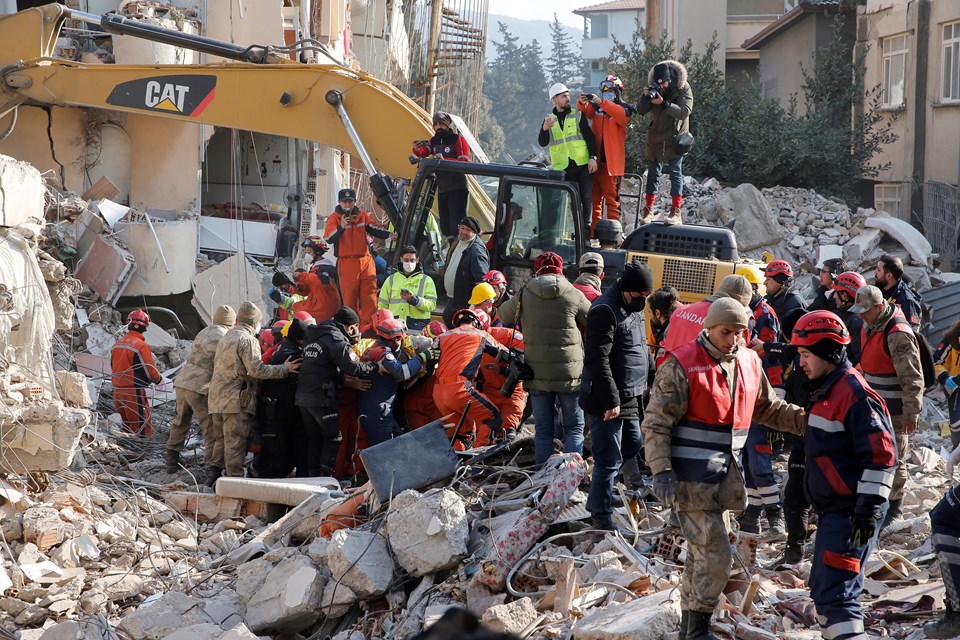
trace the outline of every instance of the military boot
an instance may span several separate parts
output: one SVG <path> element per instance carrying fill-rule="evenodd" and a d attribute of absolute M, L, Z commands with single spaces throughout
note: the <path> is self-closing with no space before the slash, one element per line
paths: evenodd
<path fill-rule="evenodd" d="M 900 518 L 901 514 L 901 500 L 891 500 L 889 504 L 889 508 L 880 528 L 881 532 L 888 527 L 891 523 Z"/>
<path fill-rule="evenodd" d="M 648 205 L 644 205 L 642 212 L 642 216 L 639 224 L 648 224 L 653 222 L 654 216 L 652 206 Z"/>
<path fill-rule="evenodd" d="M 216 481 L 223 475 L 223 469 L 219 467 L 209 467 L 207 470 L 207 475 L 205 484 L 209 487 L 213 487 L 216 485 Z"/>
<path fill-rule="evenodd" d="M 165 471 L 168 473 L 176 473 L 180 467 L 180 453 L 177 451 L 167 449 L 165 452 Z"/>
<path fill-rule="evenodd" d="M 681 211 L 680 207 L 671 207 L 670 213 L 664 222 L 671 225 L 676 224 L 682 224 L 683 220 L 682 219 Z"/>
<path fill-rule="evenodd" d="M 678 640 L 687 640 L 687 629 L 689 618 L 689 610 L 685 609 L 681 609 L 680 630 L 678 636 Z"/>
<path fill-rule="evenodd" d="M 764 535 L 765 542 L 780 542 L 787 538 L 785 527 L 783 508 L 779 505 L 765 507 L 764 511 L 768 524 L 768 528 Z"/>
<path fill-rule="evenodd" d="M 760 530 L 760 518 L 763 510 L 758 506 L 748 506 L 738 519 L 739 527 L 741 532 L 755 534 L 759 534 Z"/>
<path fill-rule="evenodd" d="M 924 625 L 924 633 L 927 638 L 939 639 L 954 638 L 960 635 L 960 611 L 956 611 L 948 599 L 946 603 L 946 611 L 942 618 Z"/>
<path fill-rule="evenodd" d="M 715 640 L 715 636 L 711 633 L 710 628 L 712 617 L 712 612 L 707 612 L 689 611 L 688 617 L 687 632 L 685 640 Z"/>
<path fill-rule="evenodd" d="M 797 564 L 802 560 L 803 554 L 802 545 L 796 544 L 788 544 L 785 550 L 782 563 L 787 564 Z"/>

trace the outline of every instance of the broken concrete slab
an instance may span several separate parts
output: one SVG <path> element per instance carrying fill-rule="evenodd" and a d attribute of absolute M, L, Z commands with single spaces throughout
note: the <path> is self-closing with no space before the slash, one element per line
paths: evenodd
<path fill-rule="evenodd" d="M 104 640 L 104 628 L 109 628 L 109 623 L 101 617 L 97 616 L 79 620 L 66 620 L 44 630 L 39 640 Z"/>
<path fill-rule="evenodd" d="M 0 455 L 6 462 L 5 470 L 14 473 L 28 473 L 36 471 L 58 471 L 71 466 L 83 430 L 91 420 L 91 413 L 85 409 L 71 408 L 59 403 L 45 402 L 26 406 L 20 415 L 15 430 L 11 429 L 0 443 Z M 7 426 L 5 420 L 0 419 L 0 428 Z"/>
<path fill-rule="evenodd" d="M 243 253 L 237 253 L 217 265 L 206 270 L 190 279 L 194 295 L 191 303 L 197 310 L 204 322 L 212 325 L 212 315 L 218 306 L 225 304 L 237 309 L 243 301 L 250 301 L 256 304 L 264 314 L 264 318 L 269 317 L 262 297 L 263 293 L 261 278 Z"/>
<path fill-rule="evenodd" d="M 92 404 L 92 399 L 90 395 L 86 377 L 81 373 L 57 370 L 55 373 L 58 393 L 60 398 L 68 404 L 77 407 L 89 408 Z"/>
<path fill-rule="evenodd" d="M 199 623 L 201 624 L 190 625 L 179 629 L 167 636 L 162 640 L 218 640 L 223 634 L 223 629 L 216 625 L 209 623 Z"/>
<path fill-rule="evenodd" d="M 357 595 L 348 587 L 341 583 L 339 584 L 334 580 L 329 580 L 324 588 L 322 596 L 320 610 L 328 618 L 337 618 L 343 616 L 349 611 L 350 607 L 358 601 Z"/>
<path fill-rule="evenodd" d="M 40 171 L 32 165 L 7 156 L 0 155 L 0 226 L 15 227 L 27 222 L 32 218 L 43 222 L 45 211 L 45 188 Z"/>
<path fill-rule="evenodd" d="M 509 603 L 493 606 L 483 613 L 482 621 L 495 631 L 519 635 L 524 629 L 538 618 L 539 614 L 528 596 Z"/>
<path fill-rule="evenodd" d="M 203 600 L 191 597 L 181 592 L 171 591 L 154 602 L 140 607 L 120 620 L 116 628 L 131 637 L 141 640 L 161 640 L 181 628 L 196 624 L 209 623 L 210 619 L 205 611 Z"/>
<path fill-rule="evenodd" d="M 316 609 L 316 602 L 320 600 L 326 580 L 316 565 L 307 556 L 295 555 L 280 562 L 269 574 L 260 589 L 256 591 L 247 603 L 246 619 L 252 631 L 257 634 L 296 633 L 307 628 L 317 621 L 321 612 Z"/>
<path fill-rule="evenodd" d="M 868 228 L 850 239 L 843 247 L 843 258 L 852 264 L 858 264 L 868 256 L 873 249 L 877 247 L 883 237 L 883 231 L 877 228 Z"/>
<path fill-rule="evenodd" d="M 879 229 L 896 239 L 910 254 L 916 262 L 926 265 L 933 250 L 929 242 L 920 231 L 913 227 L 909 222 L 885 215 L 878 214 L 867 218 L 864 222 L 865 227 Z"/>
<path fill-rule="evenodd" d="M 45 551 L 63 542 L 66 538 L 66 531 L 67 525 L 60 517 L 59 511 L 51 507 L 39 506 L 27 509 L 23 514 L 22 520 L 24 541 L 30 543 L 34 543 L 40 551 Z"/>
<path fill-rule="evenodd" d="M 212 494 L 179 491 L 163 493 L 163 499 L 167 504 L 176 509 L 189 518 L 195 518 L 201 523 L 217 522 L 224 519 L 254 516 L 265 520 L 267 513 L 267 504 L 263 502 L 220 497 Z"/>
<path fill-rule="evenodd" d="M 452 567 L 467 554 L 467 542 L 469 530 L 463 499 L 450 489 L 434 489 L 422 494 L 414 490 L 404 491 L 393 500 L 386 524 L 387 538 L 400 566 L 412 576 L 422 576 Z"/>
<path fill-rule="evenodd" d="M 313 494 L 325 494 L 332 498 L 342 498 L 346 495 L 341 491 L 339 482 L 334 478 L 329 477 L 272 479 L 229 477 L 223 477 L 215 484 L 216 495 L 221 497 L 261 501 L 267 503 L 297 506 Z"/>
<path fill-rule="evenodd" d="M 785 231 L 771 211 L 769 205 L 761 192 L 748 182 L 726 191 L 717 201 L 717 211 L 722 222 L 726 224 L 736 219 L 734 230 L 737 237 L 739 250 L 750 250 L 777 245 L 786 235 Z"/>
<path fill-rule="evenodd" d="M 126 290 L 126 295 L 137 296 L 141 295 L 150 296 L 174 295 L 189 291 L 190 280 L 196 273 L 196 256 L 198 252 L 197 236 L 199 223 L 197 217 L 178 218 L 175 212 L 149 210 L 148 215 L 136 210 L 116 224 L 116 231 L 135 258 L 137 269 Z M 152 219 L 148 225 L 146 215 Z"/>
<path fill-rule="evenodd" d="M 139 595 L 143 589 L 145 580 L 141 576 L 130 573 L 122 573 L 124 574 L 104 575 L 95 579 L 92 584 L 92 588 L 103 592 L 112 600 L 124 600 Z"/>
<path fill-rule="evenodd" d="M 137 265 L 133 254 L 115 240 L 106 236 L 99 235 L 93 238 L 89 250 L 80 261 L 74 276 L 92 290 L 103 300 L 112 303 L 123 294 Z"/>
<path fill-rule="evenodd" d="M 573 639 L 578 640 L 658 640 L 677 630 L 680 618 L 679 594 L 675 590 L 670 589 L 622 604 L 615 603 L 591 612 L 573 625 Z"/>
<path fill-rule="evenodd" d="M 351 589 L 361 597 L 372 597 L 385 593 L 393 579 L 394 562 L 388 551 L 386 540 L 381 534 L 364 531 L 341 529 L 332 534 L 328 555 L 328 565 L 335 581 L 339 581 Z"/>

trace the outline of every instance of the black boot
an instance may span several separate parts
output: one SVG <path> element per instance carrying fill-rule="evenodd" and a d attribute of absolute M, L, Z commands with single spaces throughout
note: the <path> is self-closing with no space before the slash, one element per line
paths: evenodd
<path fill-rule="evenodd" d="M 784 553 L 783 562 L 785 564 L 797 564 L 802 560 L 803 554 L 803 550 L 801 545 L 792 545 L 788 543 Z"/>
<path fill-rule="evenodd" d="M 900 518 L 901 514 L 901 506 L 902 500 L 891 500 L 889 504 L 889 508 L 880 529 L 882 531 L 888 527 L 891 523 Z"/>
<path fill-rule="evenodd" d="M 939 639 L 954 638 L 960 635 L 960 612 L 955 611 L 948 600 L 946 606 L 946 611 L 943 617 L 924 626 L 924 633 L 927 638 Z"/>
<path fill-rule="evenodd" d="M 760 530 L 760 518 L 763 510 L 758 506 L 748 506 L 738 519 L 739 526 L 741 532 L 755 534 L 759 534 Z"/>
<path fill-rule="evenodd" d="M 214 487 L 216 483 L 217 479 L 223 475 L 223 469 L 219 467 L 209 467 L 207 471 L 206 486 L 210 487 Z"/>
<path fill-rule="evenodd" d="M 786 539 L 786 532 L 784 520 L 784 512 L 780 505 L 766 507 L 764 511 L 768 524 L 768 528 L 764 535 L 764 539 L 768 542 L 779 542 Z"/>
<path fill-rule="evenodd" d="M 165 452 L 165 469 L 167 473 L 176 473 L 180 467 L 180 453 L 177 451 L 167 449 Z"/>
<path fill-rule="evenodd" d="M 687 640 L 687 629 L 689 618 L 689 611 L 685 609 L 681 610 L 680 626 L 680 630 L 678 636 L 678 640 Z"/>
<path fill-rule="evenodd" d="M 711 633 L 710 628 L 712 617 L 712 612 L 707 612 L 689 611 L 688 617 L 687 632 L 685 640 L 715 640 L 715 636 Z"/>

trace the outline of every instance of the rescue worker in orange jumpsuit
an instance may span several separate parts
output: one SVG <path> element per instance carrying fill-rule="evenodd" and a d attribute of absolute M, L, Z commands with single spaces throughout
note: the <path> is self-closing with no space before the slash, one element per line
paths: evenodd
<path fill-rule="evenodd" d="M 317 236 L 309 236 L 302 244 L 304 251 L 304 260 L 309 266 L 308 270 L 296 272 L 294 276 L 296 290 L 298 295 L 290 295 L 280 290 L 275 281 L 274 286 L 267 290 L 268 296 L 282 308 L 292 309 L 294 315 L 306 313 L 317 323 L 331 319 L 342 305 L 337 268 L 322 256 L 329 250 L 329 245 Z"/>
<path fill-rule="evenodd" d="M 150 316 L 142 309 L 137 309 L 128 314 L 128 331 L 111 349 L 111 360 L 112 382 L 114 388 L 113 399 L 115 411 L 121 415 L 123 429 L 127 432 L 150 438 L 152 434 L 152 411 L 146 393 L 146 388 L 152 383 L 159 383 L 161 378 L 150 349 L 144 339 L 143 335 L 150 323 Z"/>
<path fill-rule="evenodd" d="M 456 422 L 465 413 L 462 427 L 455 437 L 454 448 L 458 450 L 470 449 L 476 440 L 478 425 L 482 424 L 491 432 L 497 432 L 502 426 L 502 415 L 488 395 L 481 392 L 476 385 L 480 371 L 482 357 L 486 352 L 500 362 L 509 362 L 510 352 L 483 330 L 480 314 L 487 315 L 478 310 L 463 309 L 454 313 L 452 327 L 436 339 L 432 359 L 437 362 L 433 398 L 439 411 L 443 414 L 454 413 Z"/>
<path fill-rule="evenodd" d="M 334 247 L 341 290 L 343 305 L 356 311 L 365 324 L 369 323 L 377 308 L 377 300 L 378 294 L 375 263 L 367 241 L 367 235 L 383 239 L 390 238 L 390 231 L 375 221 L 370 214 L 356 207 L 356 191 L 348 188 L 340 190 L 338 194 L 339 205 L 327 220 L 325 231 L 326 242 Z"/>
<path fill-rule="evenodd" d="M 427 374 L 414 379 L 404 392 L 403 397 L 403 404 L 407 427 L 411 431 L 442 418 L 444 414 L 440 412 L 433 399 L 433 392 L 436 382 L 436 376 Z M 421 330 L 421 335 L 432 340 L 436 339 L 447 330 L 440 321 L 433 320 Z"/>
<path fill-rule="evenodd" d="M 506 397 L 500 392 L 508 375 L 508 366 L 485 352 L 481 359 L 482 381 L 482 391 L 500 411 L 502 418 L 501 431 L 492 435 L 484 423 L 478 423 L 476 447 L 492 444 L 499 440 L 514 440 L 517 436 L 517 429 L 521 421 L 526 401 L 526 396 L 522 381 L 518 382 L 512 393 Z M 491 326 L 485 324 L 484 329 L 501 344 L 512 351 L 524 351 L 523 333 L 515 329 L 501 326 Z"/>

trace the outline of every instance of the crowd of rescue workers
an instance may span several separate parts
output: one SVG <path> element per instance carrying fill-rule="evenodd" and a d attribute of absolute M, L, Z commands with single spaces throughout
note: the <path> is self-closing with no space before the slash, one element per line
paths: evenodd
<path fill-rule="evenodd" d="M 440 229 L 450 242 L 441 276 L 448 299 L 442 321 L 432 318 L 438 304 L 437 284 L 423 269 L 416 246 L 400 247 L 398 261 L 379 281 L 369 238 L 391 238 L 391 231 L 358 207 L 356 191 L 343 188 L 323 234 L 303 241 L 303 264 L 289 277 L 278 271 L 266 295 L 277 303 L 276 322 L 264 329 L 261 309 L 252 302 L 217 308 L 212 323 L 196 336 L 188 360 L 175 376 L 176 412 L 166 445 L 166 471 L 176 473 L 194 416 L 203 436 L 207 484 L 223 475 L 277 478 L 329 476 L 358 483 L 365 477 L 357 452 L 440 420 L 457 451 L 516 440 L 528 407 L 532 414 L 535 464 L 542 466 L 555 451 L 583 453 L 586 441 L 592 463 L 586 504 L 596 531 L 614 530 L 615 481 L 669 507 L 688 545 L 681 583 L 681 639 L 711 639 L 710 623 L 733 562 L 728 532 L 733 525 L 781 551 L 776 565 L 813 560 L 809 584 L 824 638 L 866 639 L 859 601 L 864 579 L 862 568 L 883 529 L 900 516 L 910 447 L 921 413 L 925 389 L 938 382 L 948 396 L 954 450 L 947 463 L 949 476 L 960 455 L 960 322 L 951 327 L 932 354 L 922 334 L 923 302 L 905 279 L 901 258 L 884 254 L 876 265 L 872 284 L 838 258 L 823 262 L 817 298 L 809 305 L 793 290 L 794 270 L 785 260 L 772 260 L 763 271 L 741 266 L 702 301 L 683 305 L 675 288 L 655 288 L 652 270 L 640 261 L 629 262 L 616 282 L 601 290 L 605 263 L 599 252 L 582 254 L 574 282 L 565 278 L 563 258 L 549 250 L 535 257 L 532 277 L 516 292 L 502 272 L 491 269 L 479 222 L 466 214 L 464 187 L 453 179 L 440 187 Z M 143 336 L 151 318 L 139 309 L 128 316 L 128 332 L 112 349 L 114 404 L 127 431 L 150 437 L 152 416 L 146 388 L 162 380 Z M 946 615 L 926 628 L 927 638 L 949 638 L 960 633 L 960 491 L 952 487 L 929 516 L 946 594 Z M 596 135 L 586 156 L 572 142 L 581 139 L 555 119 L 571 113 L 568 91 L 560 84 L 549 91 L 556 108 L 544 122 L 541 146 L 549 146 L 555 168 L 590 164 L 590 175 L 610 163 L 609 149 L 596 164 Z M 662 94 L 645 89 L 638 111 L 668 118 L 688 117 L 693 100 L 678 62 L 664 61 L 650 71 Z M 414 154 L 462 161 L 470 154 L 447 114 L 437 113 L 434 139 L 415 142 Z M 622 82 L 611 76 L 601 84 L 601 95 L 583 94 L 578 105 L 598 131 L 622 103 Z M 609 218 L 619 184 L 601 187 L 600 208 Z M 773 463 L 779 454 L 788 457 L 788 478 L 781 488 Z M 647 153 L 652 164 L 668 163 L 672 183 L 681 162 Z M 666 222 L 679 222 L 678 192 Z M 649 223 L 653 200 L 649 188 L 643 217 Z M 686 110 L 672 109 L 685 94 L 690 98 Z"/>

